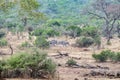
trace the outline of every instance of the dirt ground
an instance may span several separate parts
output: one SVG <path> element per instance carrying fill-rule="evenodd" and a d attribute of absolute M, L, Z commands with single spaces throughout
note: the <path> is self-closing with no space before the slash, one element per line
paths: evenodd
<path fill-rule="evenodd" d="M 69 53 L 69 56 L 71 57 L 75 57 L 80 58 L 80 60 L 76 59 L 78 60 L 74 59 L 76 60 L 78 64 L 84 65 L 86 64 L 95 65 L 93 66 L 97 65 L 104 66 L 104 67 L 108 67 L 112 70 L 120 70 L 120 63 L 114 63 L 110 62 L 100 63 L 94 62 L 96 61 L 92 58 L 92 54 L 94 53 L 98 53 L 102 51 L 103 50 L 109 49 L 113 51 L 120 52 L 120 39 L 116 38 L 112 39 L 111 42 L 112 44 L 108 46 L 105 41 L 106 41 L 105 38 L 102 38 L 102 42 L 103 42 L 101 46 L 103 48 L 98 50 L 96 48 L 92 46 L 92 47 L 87 48 L 87 49 L 89 51 L 84 51 L 86 48 L 78 48 L 69 46 L 65 47 L 61 46 L 57 46 L 50 48 L 48 52 L 50 54 L 48 55 L 53 55 L 57 54 L 56 51 L 61 51 L 63 53 Z M 65 65 L 66 61 L 70 58 L 67 57 L 63 57 L 61 58 L 56 58 L 58 59 L 53 58 L 55 62 L 62 65 L 63 66 L 58 67 L 57 70 L 59 73 L 61 79 L 59 80 L 75 80 L 73 79 L 78 78 L 80 80 L 86 80 L 84 79 L 86 78 L 82 76 L 86 73 L 90 73 L 88 72 L 92 69 L 75 68 L 71 68 L 65 67 Z M 98 77 L 86 77 L 89 80 L 120 80 L 120 79 L 113 79 Z M 53 38 L 56 40 L 64 40 L 68 41 L 72 44 L 76 41 L 73 39 L 57 38 Z"/>
<path fill-rule="evenodd" d="M 48 52 L 48 56 L 53 59 L 56 63 L 56 64 L 60 64 L 62 66 L 58 66 L 57 69 L 57 73 L 59 74 L 60 80 L 75 80 L 76 77 L 79 80 L 120 80 L 120 77 L 119 79 L 115 78 L 116 79 L 111 79 L 103 77 L 99 76 L 101 77 L 84 77 L 83 75 L 90 72 L 91 70 L 92 69 L 78 68 L 74 68 L 66 67 L 66 65 L 65 65 L 67 60 L 72 57 L 79 58 L 74 60 L 76 60 L 78 64 L 83 65 L 89 64 L 94 66 L 99 65 L 99 66 L 108 67 L 112 70 L 120 70 L 120 63 L 116 63 L 108 62 L 102 63 L 94 62 L 96 61 L 92 58 L 92 54 L 95 53 L 97 54 L 98 53 L 102 51 L 103 50 L 109 49 L 113 51 L 120 52 L 120 39 L 116 38 L 113 38 L 111 41 L 112 44 L 108 46 L 107 44 L 106 46 L 106 39 L 104 38 L 102 38 L 102 42 L 101 49 L 97 50 L 94 46 L 92 46 L 88 48 L 80 48 L 70 46 L 74 43 L 75 43 L 75 39 L 73 39 L 62 37 L 58 37 L 54 38 L 50 38 L 49 40 L 54 40 L 52 39 L 60 41 L 61 40 L 67 41 L 71 44 L 70 45 L 65 47 L 63 46 L 56 46 L 49 48 L 51 49 L 45 50 Z M 10 44 L 12 44 L 13 50 L 14 48 L 14 53 L 19 51 L 18 46 L 23 42 L 28 40 L 26 39 L 24 39 L 18 40 L 16 36 L 14 36 L 10 37 L 11 34 L 7 35 L 9 36 L 6 36 Z M 69 55 L 69 57 L 66 57 L 56 58 L 52 56 L 58 54 L 57 51 L 59 51 L 63 53 L 68 53 Z M 0 50 L 5 51 L 6 49 L 6 53 L 9 53 L 10 52 L 9 48 L 5 47 L 7 48 L 1 48 Z M 6 56 L 1 57 L 4 58 L 6 58 Z M 8 79 L 6 80 L 10 80 L 12 79 Z M 18 79 L 15 79 L 15 80 L 19 80 Z M 20 80 L 21 80 L 23 79 L 19 79 Z M 27 80 L 26 78 L 25 80 Z M 30 78 L 29 80 L 31 80 Z M 88 79 L 85 79 L 86 78 Z"/>

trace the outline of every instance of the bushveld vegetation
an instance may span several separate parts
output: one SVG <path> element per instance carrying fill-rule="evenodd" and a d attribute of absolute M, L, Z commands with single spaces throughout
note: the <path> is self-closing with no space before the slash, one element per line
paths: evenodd
<path fill-rule="evenodd" d="M 112 44 L 111 39 L 117 38 L 117 36 L 120 40 L 120 0 L 0 0 L 0 48 L 1 48 L 0 52 L 0 56 L 1 56 L 3 60 L 0 60 L 0 79 L 3 78 L 20 78 L 47 78 L 53 80 L 54 77 L 56 73 L 56 67 L 57 67 L 55 63 L 44 51 L 37 51 L 32 48 L 39 49 L 40 49 L 48 51 L 55 47 L 54 51 L 58 52 L 59 53 L 55 59 L 63 58 L 64 57 L 69 60 L 67 60 L 66 64 L 71 67 L 77 64 L 77 60 L 73 59 L 73 58 L 68 59 L 68 58 L 70 57 L 68 53 L 62 53 L 61 51 L 57 51 L 58 47 L 61 50 L 67 50 L 67 48 L 74 49 L 79 49 L 79 50 L 83 49 L 87 51 L 92 50 L 93 47 L 98 50 L 100 50 L 102 44 L 107 44 L 107 46 L 111 46 Z M 120 62 L 120 52 L 116 52 L 109 50 L 104 50 L 98 54 L 89 55 L 96 60 L 96 62 Z M 9 47 L 11 51 L 11 55 L 8 59 L 3 57 L 4 56 L 8 54 L 3 51 L 7 49 Z M 65 37 L 65 41 L 59 40 L 60 37 Z M 102 41 L 103 39 L 104 37 L 104 41 Z M 72 52 L 68 50 L 68 51 L 72 53 Z M 53 39 L 54 37 L 54 40 L 50 40 Z M 73 39 L 73 42 L 69 42 L 72 41 Z M 17 47 L 18 45 L 19 49 Z M 74 45 L 76 46 L 71 46 Z M 83 58 L 78 58 L 81 59 Z"/>
<path fill-rule="evenodd" d="M 8 45 L 8 43 L 6 39 L 2 38 L 1 40 L 0 38 L 0 47 L 3 47 Z"/>
<path fill-rule="evenodd" d="M 47 58 L 47 54 L 45 52 L 41 51 L 42 52 L 34 51 L 36 52 L 26 53 L 15 53 L 17 54 L 10 56 L 12 57 L 7 60 L 4 60 L 0 61 L 0 77 L 3 78 L 1 77 L 6 78 L 19 78 L 17 77 L 26 78 L 24 77 L 31 78 L 41 78 L 39 77 L 49 78 L 49 76 L 54 76 L 54 74 L 56 70 L 56 65 L 51 59 Z"/>
<path fill-rule="evenodd" d="M 110 50 L 106 50 L 104 51 L 103 51 L 99 54 L 93 54 L 92 57 L 97 61 L 104 62 L 108 61 L 119 62 L 120 60 L 120 52 L 114 52 Z"/>
<path fill-rule="evenodd" d="M 70 67 L 71 67 L 77 64 L 77 62 L 71 58 L 72 59 L 67 59 L 69 60 L 65 63 Z"/>

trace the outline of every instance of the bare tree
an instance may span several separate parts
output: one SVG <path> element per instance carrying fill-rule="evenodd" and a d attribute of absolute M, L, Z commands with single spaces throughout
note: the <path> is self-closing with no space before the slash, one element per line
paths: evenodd
<path fill-rule="evenodd" d="M 111 38 L 112 34 L 111 34 L 113 30 L 114 29 L 116 24 L 118 21 L 119 19 L 120 21 L 120 4 L 114 3 L 112 1 L 108 0 L 96 0 L 92 5 L 90 9 L 87 10 L 87 13 L 90 15 L 94 16 L 95 18 L 103 20 L 104 23 L 102 24 L 105 24 L 105 30 L 104 31 L 106 35 L 107 39 L 107 43 L 109 43 Z"/>

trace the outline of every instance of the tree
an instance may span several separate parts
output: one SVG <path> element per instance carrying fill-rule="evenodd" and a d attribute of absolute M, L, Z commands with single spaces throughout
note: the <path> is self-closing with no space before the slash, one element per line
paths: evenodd
<path fill-rule="evenodd" d="M 9 12 L 8 15 L 13 14 L 12 17 L 16 18 L 16 17 L 21 21 L 18 23 L 22 22 L 23 26 L 27 26 L 28 20 L 38 20 L 42 18 L 42 20 L 44 16 L 43 13 L 42 14 L 39 10 L 40 5 L 38 1 L 36 0 L 0 0 L 0 11 L 6 12 L 5 11 Z"/>
<path fill-rule="evenodd" d="M 2 12 L 2 14 L 6 14 L 4 19 L 4 23 L 7 28 L 7 30 L 11 30 L 15 32 L 16 32 L 18 39 L 20 39 L 21 33 L 21 31 L 23 31 L 27 29 L 26 27 L 28 27 L 34 23 L 39 22 L 37 21 L 41 21 L 40 20 L 45 18 L 43 14 L 44 13 L 41 13 L 39 9 L 40 5 L 38 1 L 39 0 L 0 0 L 0 12 Z M 29 22 L 29 26 L 28 24 Z"/>
<path fill-rule="evenodd" d="M 82 31 L 80 27 L 76 26 L 69 26 L 69 28 L 68 26 L 66 30 L 69 31 L 69 36 L 73 37 L 71 38 L 75 38 L 79 36 L 80 36 Z"/>
<path fill-rule="evenodd" d="M 87 10 L 87 13 L 91 15 L 95 18 L 103 20 L 103 24 L 105 24 L 105 29 L 104 29 L 107 39 L 107 43 L 109 43 L 112 35 L 112 32 L 115 27 L 117 23 L 120 19 L 120 4 L 114 3 L 110 0 L 97 0 L 92 4 L 91 9 Z"/>

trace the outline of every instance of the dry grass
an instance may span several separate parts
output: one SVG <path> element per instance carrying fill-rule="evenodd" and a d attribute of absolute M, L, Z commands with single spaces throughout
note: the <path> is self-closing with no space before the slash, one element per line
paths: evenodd
<path fill-rule="evenodd" d="M 113 51 L 120 52 L 120 39 L 116 38 L 112 39 L 111 41 L 112 45 L 108 46 L 108 44 L 107 46 L 105 41 L 107 40 L 104 38 L 102 38 L 102 45 L 103 49 L 98 50 L 92 48 L 94 47 L 90 47 L 89 46 L 88 51 L 84 51 L 84 48 L 77 48 L 70 46 L 65 47 L 61 46 L 52 47 L 49 49 L 44 51 L 47 51 L 49 56 L 57 54 L 57 52 L 58 50 L 64 53 L 66 52 L 69 53 L 70 56 L 73 57 L 78 57 L 82 58 L 80 60 L 76 60 L 78 63 L 83 64 L 88 63 L 86 64 L 98 65 L 110 67 L 110 69 L 115 70 L 120 69 L 120 64 L 118 63 L 113 63 L 109 62 L 105 63 L 96 63 L 91 56 L 93 53 L 94 52 L 98 53 L 102 51 L 102 50 L 109 49 Z M 67 68 L 63 66 L 62 67 L 58 67 L 57 70 L 59 72 L 60 80 L 75 80 L 73 79 L 78 78 L 80 80 L 84 80 L 83 74 L 86 73 L 87 73 L 91 70 L 86 69 L 76 68 L 77 69 L 71 68 Z M 26 38 L 19 40 L 18 40 L 16 36 L 8 35 L 10 36 L 7 36 L 9 43 L 12 44 L 13 50 L 14 48 L 14 53 L 18 52 L 16 51 L 22 51 L 20 50 L 19 50 L 18 46 L 23 42 L 25 41 L 29 41 L 30 40 L 26 40 Z M 50 38 L 49 40 L 55 39 L 56 40 L 62 40 L 69 41 L 71 45 L 72 44 L 75 43 L 75 39 L 70 39 L 63 37 L 57 37 L 55 38 Z M 68 59 L 69 58 L 62 58 L 56 59 L 52 57 L 52 58 L 56 63 L 60 63 L 60 64 L 64 65 Z M 89 76 L 89 80 L 120 80 L 120 79 L 112 79 L 99 77 L 97 78 L 93 77 L 95 78 L 90 78 Z M 5 79 L 8 80 L 34 80 L 32 79 Z M 33 79 L 36 80 L 44 80 L 42 79 Z M 7 49 L 7 50 L 9 49 L 5 48 L 3 49 Z M 5 56 L 2 58 L 6 58 Z"/>

